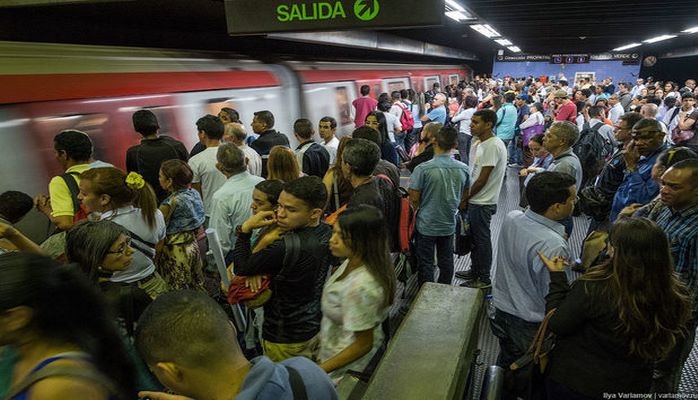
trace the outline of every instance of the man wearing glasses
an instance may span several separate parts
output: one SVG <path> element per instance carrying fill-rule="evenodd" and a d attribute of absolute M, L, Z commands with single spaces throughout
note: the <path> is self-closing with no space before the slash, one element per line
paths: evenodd
<path fill-rule="evenodd" d="M 666 127 L 657 120 L 649 119 L 642 119 L 634 125 L 630 133 L 631 140 L 623 152 L 623 158 L 625 163 L 624 178 L 614 197 L 610 217 L 611 222 L 615 221 L 620 211 L 625 207 L 633 203 L 646 204 L 658 194 L 660 186 L 651 178 L 651 170 L 658 156 L 667 146 L 664 141 Z"/>

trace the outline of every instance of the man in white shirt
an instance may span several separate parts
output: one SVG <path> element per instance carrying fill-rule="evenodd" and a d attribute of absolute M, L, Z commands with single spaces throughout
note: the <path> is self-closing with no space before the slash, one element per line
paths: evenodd
<path fill-rule="evenodd" d="M 618 121 L 625 111 L 619 99 L 619 95 L 615 93 L 609 97 L 608 102 L 611 107 L 609 111 L 608 117 L 611 122 L 615 125 Z"/>
<path fill-rule="evenodd" d="M 224 254 L 228 254 L 234 247 L 236 239 L 235 227 L 240 225 L 252 215 L 251 205 L 252 201 L 252 195 L 255 185 L 265 179 L 258 176 L 251 175 L 247 170 L 245 163 L 245 156 L 241 149 L 232 143 L 226 143 L 217 148 L 217 160 L 216 167 L 226 179 L 223 185 L 213 194 L 211 202 L 211 216 L 209 225 L 217 231 Z"/>
<path fill-rule="evenodd" d="M 384 116 L 386 120 L 387 129 L 389 138 L 392 143 L 395 143 L 395 134 L 399 134 L 402 130 L 402 125 L 398 117 L 390 113 L 390 110 L 392 106 L 391 103 L 385 102 L 378 104 L 378 110 L 383 112 Z"/>
<path fill-rule="evenodd" d="M 319 127 L 319 135 L 323 140 L 322 144 L 326 149 L 330 156 L 330 166 L 333 166 L 335 163 L 339 140 L 336 136 L 337 121 L 333 117 L 325 116 L 320 119 L 318 129 Z"/>
<path fill-rule="evenodd" d="M 262 168 L 262 163 L 261 156 L 244 142 L 247 137 L 246 127 L 240 123 L 232 122 L 225 125 L 225 133 L 223 139 L 224 143 L 232 143 L 242 150 L 246 159 L 247 170 L 253 175 L 257 176 L 261 176 Z"/>
<path fill-rule="evenodd" d="M 196 121 L 197 131 L 201 143 L 205 145 L 206 149 L 190 158 L 189 163 L 193 173 L 192 187 L 199 191 L 202 196 L 207 221 L 210 216 L 212 199 L 213 195 L 225 182 L 226 178 L 216 167 L 217 160 L 216 158 L 217 150 L 224 133 L 224 127 L 222 122 L 217 116 L 207 115 Z"/>
<path fill-rule="evenodd" d="M 503 141 L 494 135 L 493 129 L 496 124 L 496 113 L 491 110 L 482 110 L 474 113 L 471 122 L 471 133 L 477 140 L 475 144 L 474 156 L 471 160 L 472 165 L 470 190 L 464 201 L 467 206 L 470 223 L 473 246 L 471 254 L 471 271 L 456 273 L 456 277 L 466 280 L 462 285 L 473 288 L 486 288 L 491 286 L 490 273 L 492 262 L 492 249 L 490 223 L 492 216 L 495 212 L 507 166 L 507 151 Z"/>
<path fill-rule="evenodd" d="M 631 94 L 633 98 L 637 96 L 640 96 L 642 91 L 645 87 L 644 83 L 644 79 L 640 78 L 636 78 L 636 84 L 631 90 Z"/>

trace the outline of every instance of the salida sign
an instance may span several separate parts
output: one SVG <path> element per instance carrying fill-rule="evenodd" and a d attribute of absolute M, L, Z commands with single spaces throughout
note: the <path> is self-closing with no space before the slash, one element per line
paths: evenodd
<path fill-rule="evenodd" d="M 378 0 L 290 1 L 263 1 L 264 5 L 255 4 L 251 7 L 249 1 L 237 0 L 226 0 L 225 5 L 229 34 L 259 34 L 277 32 L 291 32 L 367 28 L 441 25 L 444 7 L 443 0 L 437 0 L 426 2 L 422 0 Z M 413 10 L 419 10 L 418 14 Z"/>

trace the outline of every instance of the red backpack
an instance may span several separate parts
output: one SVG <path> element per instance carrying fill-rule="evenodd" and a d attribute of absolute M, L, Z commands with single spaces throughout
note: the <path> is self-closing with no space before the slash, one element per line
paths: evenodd
<path fill-rule="evenodd" d="M 397 102 L 398 106 L 403 110 L 400 117 L 400 122 L 402 126 L 402 130 L 409 133 L 414 129 L 414 119 L 413 115 L 411 111 L 407 106 L 400 102 Z"/>

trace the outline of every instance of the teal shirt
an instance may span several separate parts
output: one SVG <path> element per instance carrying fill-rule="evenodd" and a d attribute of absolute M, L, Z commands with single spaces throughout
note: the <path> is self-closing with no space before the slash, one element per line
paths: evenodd
<path fill-rule="evenodd" d="M 17 354 L 14 349 L 9 346 L 0 347 L 0 399 L 5 397 L 9 389 L 12 377 L 12 373 L 17 359 Z"/>
<path fill-rule="evenodd" d="M 503 140 L 509 140 L 513 139 L 515 133 L 515 129 L 518 113 L 516 107 L 510 103 L 504 103 L 496 113 L 497 119 L 495 130 L 496 136 Z"/>
<path fill-rule="evenodd" d="M 455 217 L 463 191 L 469 187 L 469 167 L 464 163 L 454 160 L 447 154 L 433 156 L 434 158 L 417 166 L 412 174 L 409 188 L 421 192 L 420 205 L 417 215 L 416 228 L 420 234 L 428 236 L 445 236 L 455 234 Z"/>

